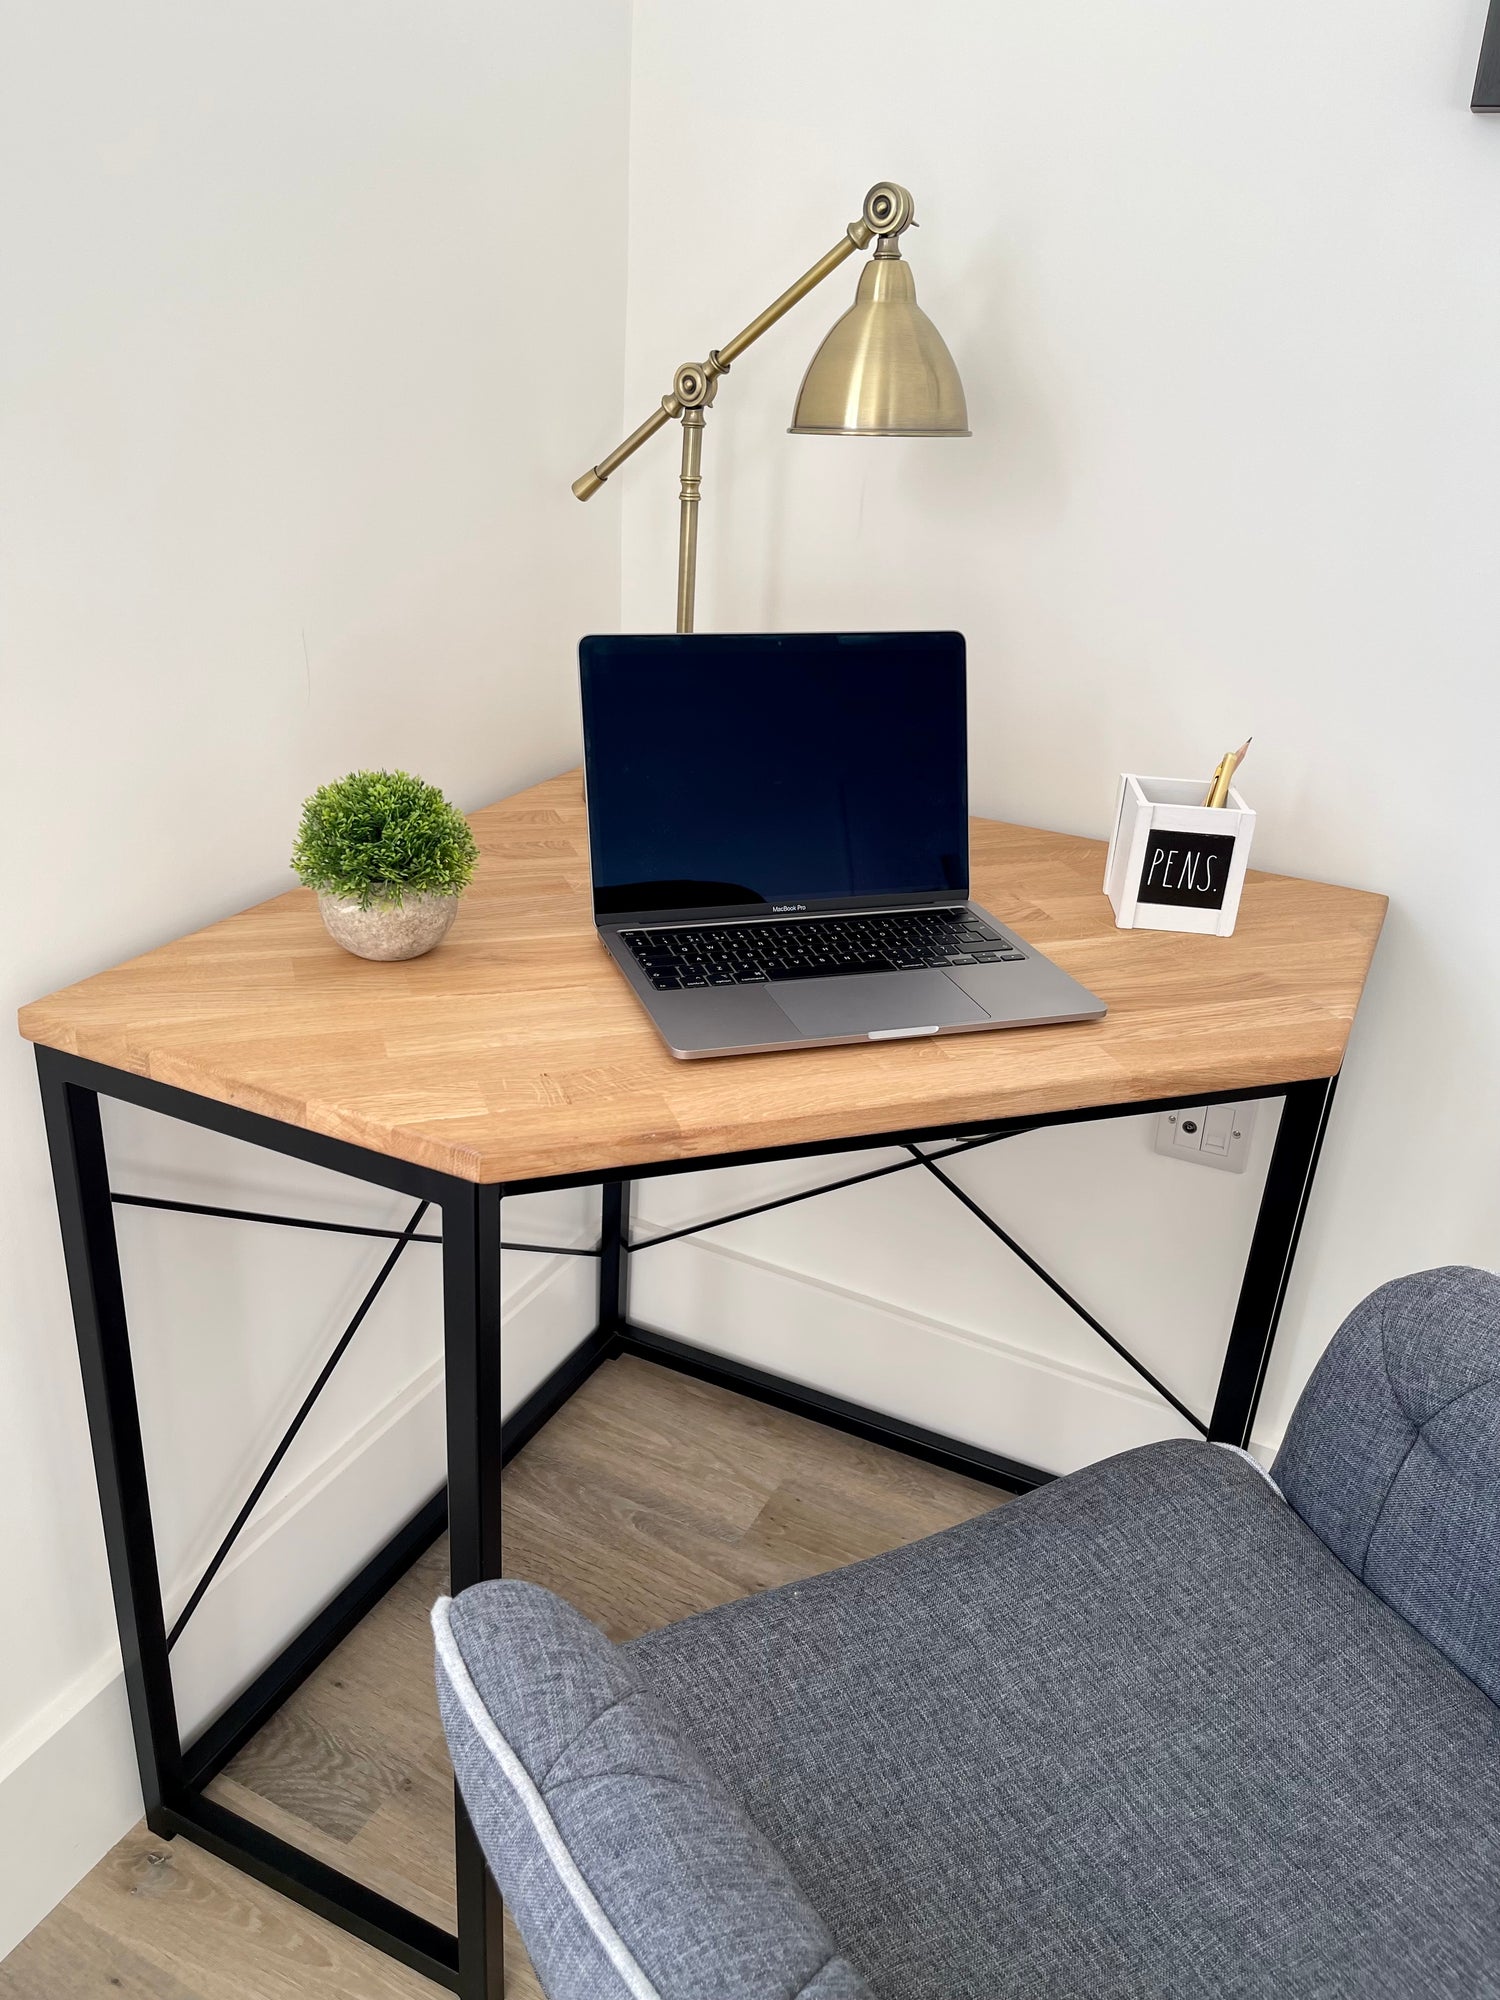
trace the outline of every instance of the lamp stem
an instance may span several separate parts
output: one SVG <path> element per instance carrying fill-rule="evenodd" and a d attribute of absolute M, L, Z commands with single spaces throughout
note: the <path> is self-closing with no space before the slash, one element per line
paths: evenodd
<path fill-rule="evenodd" d="M 681 465 L 676 632 L 690 634 L 694 628 L 698 517 L 701 481 L 700 476 L 704 415 L 703 408 L 687 408 L 682 413 L 683 436 Z"/>

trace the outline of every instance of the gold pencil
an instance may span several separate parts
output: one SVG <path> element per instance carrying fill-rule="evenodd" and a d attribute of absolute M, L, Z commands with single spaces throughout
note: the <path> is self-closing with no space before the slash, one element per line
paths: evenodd
<path fill-rule="evenodd" d="M 1220 759 L 1203 802 L 1204 807 L 1222 808 L 1226 805 L 1229 789 L 1236 771 L 1247 753 L 1253 738 L 1248 738 L 1238 750 L 1227 753 Z"/>

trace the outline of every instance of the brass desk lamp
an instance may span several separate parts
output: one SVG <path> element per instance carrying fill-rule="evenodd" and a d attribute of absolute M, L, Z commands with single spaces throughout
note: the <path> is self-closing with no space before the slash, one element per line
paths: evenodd
<path fill-rule="evenodd" d="M 968 437 L 966 403 L 957 370 L 937 329 L 917 305 L 913 278 L 899 251 L 899 235 L 913 223 L 912 196 L 901 186 L 885 181 L 868 191 L 861 218 L 849 224 L 843 239 L 725 346 L 711 351 L 705 362 L 682 364 L 660 406 L 612 452 L 572 484 L 577 499 L 587 501 L 625 460 L 674 417 L 683 423 L 676 631 L 693 631 L 702 437 L 706 410 L 713 404 L 720 375 L 760 336 L 852 254 L 875 240 L 874 256 L 861 273 L 854 305 L 839 319 L 818 348 L 802 381 L 789 430 L 800 435 Z"/>

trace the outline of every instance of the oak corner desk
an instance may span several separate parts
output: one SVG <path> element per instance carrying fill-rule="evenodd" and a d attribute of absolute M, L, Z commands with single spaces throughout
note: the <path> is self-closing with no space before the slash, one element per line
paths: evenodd
<path fill-rule="evenodd" d="M 903 1159 L 834 1184 L 915 1168 L 935 1174 L 1208 1439 L 1247 1444 L 1345 1045 L 1386 907 L 1382 896 L 1252 872 L 1232 939 L 1116 929 L 1102 889 L 1102 843 L 982 820 L 972 824 L 973 896 L 1109 1002 L 1102 1022 L 680 1063 L 670 1057 L 593 934 L 581 781 L 569 772 L 475 814 L 481 864 L 452 934 L 430 957 L 376 965 L 348 957 L 324 934 L 311 893 L 297 890 L 33 1003 L 19 1017 L 37 1059 L 146 1815 L 158 1835 L 183 1834 L 470 2000 L 494 2000 L 501 1989 L 500 1907 L 460 1810 L 455 1936 L 207 1797 L 211 1780 L 449 1522 L 453 1589 L 501 1573 L 500 1469 L 605 1358 L 624 1352 L 683 1370 L 1019 1491 L 1047 1474 L 634 1325 L 628 1316 L 629 1185 L 645 1176 L 862 1148 L 899 1148 Z M 105 1095 L 399 1192 L 417 1205 L 393 1239 L 377 1289 L 433 1208 L 441 1218 L 448 1482 L 210 1726 L 182 1744 L 169 1652 L 271 1472 L 265 1472 L 197 1588 L 169 1629 L 159 1576 L 115 1232 L 99 1105 Z M 945 1156 L 1046 1126 L 1261 1096 L 1285 1100 L 1212 1411 L 1205 1418 L 1178 1401 L 941 1169 Z M 539 1248 L 501 1240 L 503 1196 L 580 1185 L 602 1189 L 598 1266 L 598 1325 L 527 1401 L 501 1421 L 501 1253 Z M 361 1307 L 312 1393 L 354 1335 Z M 272 1456 L 273 1471 L 312 1398 Z"/>

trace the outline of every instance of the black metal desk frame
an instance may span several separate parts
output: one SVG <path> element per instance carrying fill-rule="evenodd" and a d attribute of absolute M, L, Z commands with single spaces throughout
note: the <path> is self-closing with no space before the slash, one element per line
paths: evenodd
<path fill-rule="evenodd" d="M 501 1574 L 501 1469 L 605 1360 L 624 1353 L 653 1361 L 1016 1492 L 1045 1483 L 1048 1473 L 635 1325 L 628 1316 L 629 1258 L 657 1245 L 841 1188 L 910 1169 L 932 1174 L 1206 1439 L 1248 1444 L 1337 1078 L 912 1131 L 890 1132 L 484 1186 L 41 1046 L 36 1053 L 147 1824 L 161 1837 L 181 1834 L 468 2000 L 497 2000 L 502 1990 L 501 1907 L 460 1804 L 456 1806 L 458 1936 L 451 1934 L 208 1797 L 210 1782 L 448 1525 L 453 1590 Z M 170 1630 L 159 1575 L 113 1215 L 116 1204 L 167 1209 L 391 1240 L 391 1252 Z M 943 1169 L 945 1159 L 1046 1127 L 1258 1097 L 1285 1099 L 1211 1416 L 1205 1421 L 1180 1401 Z M 442 1245 L 448 1482 L 335 1596 L 208 1728 L 184 1746 L 176 1712 L 169 1652 L 398 1260 L 411 1243 Z M 157 1199 L 111 1188 L 98 1105 L 103 1095 L 403 1194 L 418 1204 L 403 1230 L 381 1229 Z M 510 1418 L 501 1421 L 501 1253 L 583 1255 L 599 1260 L 598 1325 Z M 631 1182 L 661 1175 L 894 1146 L 907 1158 L 703 1222 L 632 1241 L 628 1219 Z M 601 1188 L 601 1239 L 588 1249 L 506 1241 L 500 1230 L 504 1197 L 581 1186 Z M 419 1227 L 431 1209 L 441 1216 L 440 1234 Z"/>

